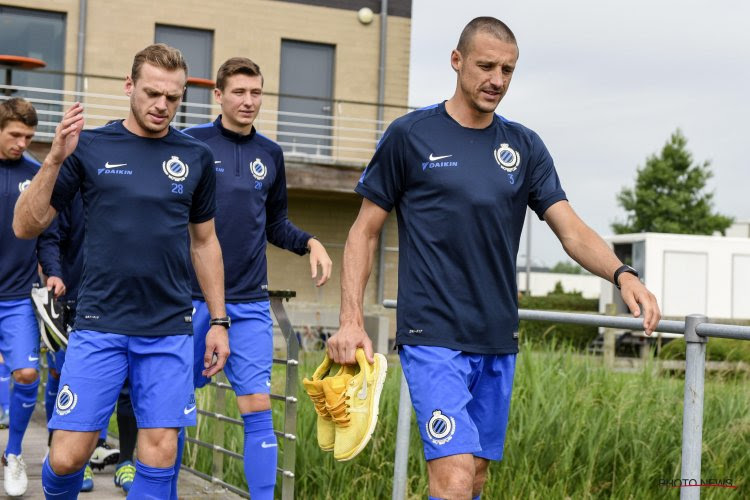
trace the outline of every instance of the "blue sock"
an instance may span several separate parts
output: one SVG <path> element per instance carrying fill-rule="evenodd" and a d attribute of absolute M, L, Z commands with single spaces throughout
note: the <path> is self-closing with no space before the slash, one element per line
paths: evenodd
<path fill-rule="evenodd" d="M 44 461 L 42 468 L 42 480 L 43 488 L 46 500 L 74 500 L 78 498 L 83 478 L 85 467 L 74 473 L 66 475 L 59 476 L 50 468 L 48 456 Z"/>
<path fill-rule="evenodd" d="M 172 479 L 170 498 L 170 500 L 178 500 L 178 487 L 179 475 L 184 448 L 186 428 L 181 428 L 178 433 L 177 449 L 176 460 L 174 468 L 174 475 Z"/>
<path fill-rule="evenodd" d="M 272 415 L 271 410 L 249 413 L 241 415 L 244 422 L 245 435 L 244 446 L 244 468 L 250 494 L 253 500 L 272 500 L 276 481 L 277 455 L 277 441 L 273 429 Z"/>
<path fill-rule="evenodd" d="M 22 451 L 22 440 L 35 406 L 37 390 L 39 383 L 39 379 L 29 384 L 22 384 L 15 381 L 10 400 L 10 404 L 11 410 L 10 417 L 8 441 L 5 454 L 9 454 L 20 455 Z"/>
<path fill-rule="evenodd" d="M 108 433 L 108 427 L 104 427 L 100 433 L 99 439 L 102 440 L 106 441 Z"/>
<path fill-rule="evenodd" d="M 0 363 L 0 406 L 5 412 L 9 411 L 10 383 L 10 371 L 8 367 L 5 363 Z"/>
<path fill-rule="evenodd" d="M 46 390 L 45 393 L 45 408 L 47 423 L 50 420 L 53 414 L 59 387 L 59 378 L 55 378 L 50 374 L 48 377 Z"/>
<path fill-rule="evenodd" d="M 481 500 L 481 495 L 482 494 L 478 495 L 472 498 L 472 500 Z"/>
<path fill-rule="evenodd" d="M 168 499 L 170 494 L 171 481 L 174 474 L 174 467 L 161 468 L 151 467 L 144 464 L 136 459 L 136 475 L 132 486 L 126 498 L 142 500 L 161 500 Z"/>
<path fill-rule="evenodd" d="M 428 494 L 428 500 L 445 500 L 441 498 L 440 497 L 436 497 L 430 496 Z"/>

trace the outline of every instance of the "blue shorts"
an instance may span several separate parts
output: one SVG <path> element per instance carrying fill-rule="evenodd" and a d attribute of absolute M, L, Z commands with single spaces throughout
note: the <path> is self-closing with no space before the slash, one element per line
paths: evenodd
<path fill-rule="evenodd" d="M 138 428 L 177 428 L 196 425 L 196 407 L 190 371 L 192 359 L 192 338 L 188 335 L 158 336 L 133 336 L 84 330 L 71 332 L 54 412 L 48 425 L 49 429 L 61 429 L 75 431 L 98 431 L 107 426 L 124 382 L 128 380 Z"/>
<path fill-rule="evenodd" d="M 30 368 L 38 370 L 39 364 L 39 353 L 40 339 L 39 324 L 36 318 L 30 298 L 13 300 L 0 301 L 0 353 L 11 372 L 19 369 Z"/>
<path fill-rule="evenodd" d="M 64 365 L 65 357 L 65 350 L 62 349 L 56 352 L 47 351 L 47 365 L 50 370 L 55 370 L 59 374 L 61 373 Z"/>
<path fill-rule="evenodd" d="M 402 345 L 400 351 L 401 363 L 408 385 L 424 447 L 425 459 L 430 460 L 457 454 L 469 454 L 490 460 L 501 460 L 507 426 L 515 367 L 516 354 L 492 355 L 473 354 L 440 347 Z"/>
<path fill-rule="evenodd" d="M 269 394 L 273 352 L 273 325 L 270 313 L 270 301 L 246 303 L 226 303 L 227 313 L 232 322 L 229 331 L 230 356 L 227 361 L 224 371 L 236 395 Z M 202 375 L 204 368 L 205 340 L 209 327 L 210 315 L 205 302 L 194 300 L 193 326 L 194 330 L 194 380 L 196 388 L 205 386 L 210 380 Z"/>

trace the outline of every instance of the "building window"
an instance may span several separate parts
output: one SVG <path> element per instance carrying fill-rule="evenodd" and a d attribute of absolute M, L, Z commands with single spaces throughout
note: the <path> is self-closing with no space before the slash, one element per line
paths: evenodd
<path fill-rule="evenodd" d="M 40 59 L 46 63 L 46 67 L 41 70 L 12 69 L 12 85 L 19 86 L 63 90 L 64 53 L 66 16 L 62 13 L 0 6 L 0 53 Z M 59 113 L 62 109 L 61 105 L 41 103 L 37 100 L 48 100 L 61 101 L 61 95 L 40 92 L 18 91 L 12 96 L 23 97 L 32 101 L 39 115 L 40 124 L 37 128 L 37 139 L 44 140 L 43 132 L 54 133 L 54 127 L 40 122 L 57 122 L 59 118 L 51 113 Z M 0 71 L 3 85 L 5 82 L 5 71 Z M 53 74 L 50 71 L 59 73 Z"/>
<path fill-rule="evenodd" d="M 213 61 L 213 32 L 209 30 L 194 29 L 163 25 L 156 25 L 155 34 L 155 42 L 167 44 L 180 50 L 188 65 L 188 76 L 209 79 L 213 79 L 212 71 Z M 175 121 L 179 124 L 193 125 L 209 121 L 211 113 L 208 108 L 196 106 L 183 105 Z M 212 104 L 212 89 L 188 85 L 185 103 Z M 183 116 L 182 113 L 194 113 L 205 115 L 205 117 Z"/>
<path fill-rule="evenodd" d="M 335 52 L 335 47 L 330 45 L 287 40 L 282 40 L 281 53 L 281 65 L 278 128 L 278 140 L 285 152 L 305 155 L 322 156 L 332 156 L 331 145 L 332 128 L 331 124 Z"/>

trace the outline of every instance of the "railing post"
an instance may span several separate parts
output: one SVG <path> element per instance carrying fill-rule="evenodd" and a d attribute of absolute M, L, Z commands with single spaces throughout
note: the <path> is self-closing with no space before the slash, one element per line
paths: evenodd
<path fill-rule="evenodd" d="M 411 412 L 411 403 L 408 385 L 402 370 L 401 378 L 399 402 L 394 467 L 394 474 L 392 494 L 392 500 L 402 500 L 406 498 L 407 471 L 410 436 Z"/>
<path fill-rule="evenodd" d="M 615 363 L 615 353 L 616 349 L 615 328 L 604 328 L 603 335 L 603 358 L 605 367 L 612 369 Z M 616 316 L 616 305 L 612 303 L 606 304 L 605 314 L 609 316 Z"/>
<path fill-rule="evenodd" d="M 682 446 L 681 481 L 683 485 L 680 496 L 681 500 L 690 500 L 699 499 L 700 495 L 701 469 L 702 437 L 705 361 L 707 337 L 702 337 L 697 334 L 696 326 L 707 321 L 707 317 L 703 315 L 688 315 L 685 320 L 686 362 L 683 417 Z"/>
<path fill-rule="evenodd" d="M 212 455 L 212 476 L 219 478 L 224 478 L 223 466 L 224 464 L 224 454 L 214 448 Z M 214 404 L 214 412 L 222 414 L 226 414 L 226 397 L 225 390 L 212 387 L 215 395 Z M 215 422 L 212 439 L 214 444 L 218 444 L 223 447 L 225 446 L 225 423 L 220 419 Z M 222 371 L 221 376 L 217 376 L 217 381 L 224 381 L 225 377 Z"/>

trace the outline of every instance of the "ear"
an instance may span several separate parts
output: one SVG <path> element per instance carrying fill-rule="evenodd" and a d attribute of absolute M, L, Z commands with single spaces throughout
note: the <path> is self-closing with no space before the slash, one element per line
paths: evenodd
<path fill-rule="evenodd" d="M 221 105 L 222 103 L 222 97 L 223 95 L 221 90 L 217 88 L 214 88 L 213 92 L 214 94 L 214 98 L 217 104 Z"/>
<path fill-rule="evenodd" d="M 458 50 L 454 49 L 451 53 L 451 65 L 454 71 L 459 72 L 463 63 L 463 59 L 461 54 Z"/>
<path fill-rule="evenodd" d="M 124 88 L 125 94 L 129 97 L 130 97 L 133 91 L 135 85 L 131 77 L 132 76 L 127 75 L 126 78 Z"/>

